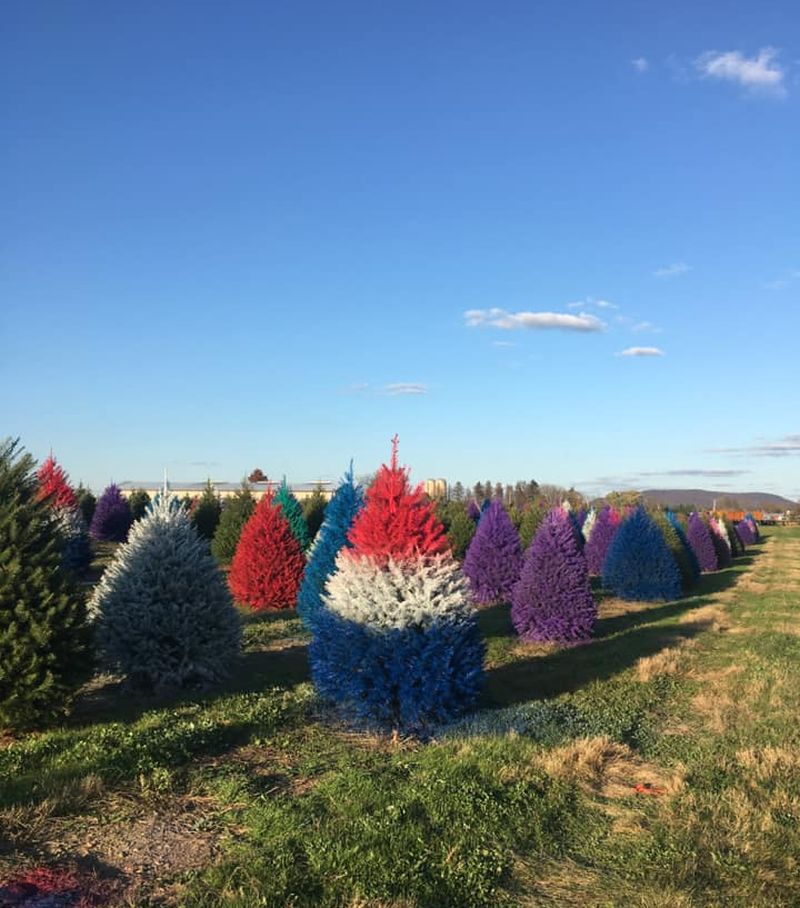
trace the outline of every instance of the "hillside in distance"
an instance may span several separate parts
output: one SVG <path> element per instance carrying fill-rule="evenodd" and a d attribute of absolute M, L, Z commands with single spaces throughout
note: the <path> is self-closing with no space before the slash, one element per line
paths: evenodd
<path fill-rule="evenodd" d="M 717 506 L 727 508 L 740 508 L 746 510 L 782 511 L 796 508 L 798 503 L 779 495 L 762 492 L 746 492 L 714 491 L 698 489 L 652 489 L 643 491 L 642 494 L 648 504 L 666 507 L 690 506 L 700 509 L 711 509 L 716 502 Z"/>

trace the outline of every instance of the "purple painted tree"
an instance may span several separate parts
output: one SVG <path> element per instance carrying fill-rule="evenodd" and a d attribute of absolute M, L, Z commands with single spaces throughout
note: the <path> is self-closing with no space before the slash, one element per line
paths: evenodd
<path fill-rule="evenodd" d="M 119 487 L 112 483 L 104 491 L 97 503 L 90 527 L 90 534 L 95 540 L 122 542 L 126 540 L 129 529 L 132 523 L 132 515 L 130 507 L 127 501 L 122 495 Z"/>
<path fill-rule="evenodd" d="M 519 577 L 522 560 L 521 546 L 518 533 L 501 503 L 494 499 L 481 517 L 465 557 L 463 571 L 469 579 L 474 601 L 485 604 L 508 600 L 513 586 Z"/>
<path fill-rule="evenodd" d="M 467 513 L 469 517 L 473 522 L 477 523 L 481 516 L 481 510 L 480 508 L 474 499 L 471 499 L 467 507 Z"/>
<path fill-rule="evenodd" d="M 584 548 L 584 555 L 586 559 L 589 576 L 602 576 L 603 563 L 612 541 L 620 524 L 621 518 L 618 512 L 612 506 L 606 506 L 601 510 L 596 519 L 590 536 Z"/>
<path fill-rule="evenodd" d="M 696 512 L 692 512 L 688 518 L 687 535 L 690 546 L 694 552 L 703 573 L 717 571 L 719 566 L 715 546 L 708 527 L 700 515 Z"/>
<path fill-rule="evenodd" d="M 747 519 L 744 519 L 735 525 L 735 530 L 743 546 L 748 546 L 752 545 L 756 542 L 756 538 L 750 523 Z"/>
<path fill-rule="evenodd" d="M 526 554 L 520 577 L 513 589 L 511 616 L 515 629 L 524 640 L 572 643 L 589 638 L 597 618 L 597 607 L 591 592 L 586 560 L 579 548 L 567 513 L 562 508 L 555 508 L 545 518 Z"/>

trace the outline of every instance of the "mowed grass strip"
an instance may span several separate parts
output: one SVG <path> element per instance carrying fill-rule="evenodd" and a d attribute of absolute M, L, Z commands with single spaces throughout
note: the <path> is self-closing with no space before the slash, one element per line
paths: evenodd
<path fill-rule="evenodd" d="M 0 746 L 0 879 L 5 871 L 56 857 L 121 875 L 136 905 L 414 906 L 459 905 L 791 905 L 800 903 L 798 809 L 800 686 L 796 670 L 800 653 L 800 530 L 775 530 L 731 569 L 704 578 L 696 596 L 678 602 L 638 605 L 604 599 L 596 640 L 567 650 L 523 645 L 513 635 L 506 606 L 482 612 L 489 670 L 482 710 L 428 742 L 396 741 L 343 727 L 315 698 L 307 681 L 306 638 L 293 614 L 251 617 L 247 627 L 247 651 L 232 683 L 212 696 L 155 704 L 132 699 L 113 681 L 89 689 L 69 726 Z M 193 863 L 169 853 L 147 855 L 159 876 L 145 875 L 103 843 L 103 830 L 134 833 L 150 818 L 208 840 Z"/>

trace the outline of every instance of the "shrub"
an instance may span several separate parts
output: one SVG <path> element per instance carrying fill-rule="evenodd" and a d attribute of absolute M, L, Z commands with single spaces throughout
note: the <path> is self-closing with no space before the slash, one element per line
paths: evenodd
<path fill-rule="evenodd" d="M 213 538 L 220 520 L 222 505 L 211 481 L 207 480 L 204 490 L 191 513 L 191 519 L 199 535 L 204 539 L 210 542 Z"/>
<path fill-rule="evenodd" d="M 243 483 L 242 487 L 222 505 L 220 517 L 212 542 L 212 553 L 221 564 L 228 564 L 233 559 L 243 528 L 251 516 L 255 508 L 255 501 L 247 484 Z"/>
<path fill-rule="evenodd" d="M 302 508 L 296 498 L 291 492 L 284 478 L 274 498 L 274 504 L 282 509 L 284 516 L 288 523 L 303 552 L 307 550 L 311 541 Z"/>
<path fill-rule="evenodd" d="M 131 510 L 127 502 L 116 485 L 112 483 L 104 491 L 97 503 L 90 527 L 90 535 L 96 540 L 121 542 L 125 540 L 132 522 Z"/>
<path fill-rule="evenodd" d="M 587 561 L 587 568 L 590 576 L 600 576 L 603 571 L 603 565 L 610 546 L 619 527 L 621 518 L 618 512 L 612 506 L 606 506 L 600 511 L 595 520 L 590 537 L 584 549 L 584 554 Z"/>
<path fill-rule="evenodd" d="M 589 638 L 597 618 L 597 607 L 591 593 L 586 561 L 578 545 L 569 516 L 563 509 L 557 508 L 551 511 L 544 520 L 526 554 L 519 579 L 513 588 L 511 616 L 515 629 L 524 640 L 569 643 Z"/>
<path fill-rule="evenodd" d="M 90 633 L 84 601 L 69 575 L 61 571 L 62 542 L 48 503 L 40 499 L 31 456 L 18 452 L 17 441 L 0 441 L 0 727 L 25 727 L 58 715 L 68 706 L 76 689 L 91 674 Z"/>
<path fill-rule="evenodd" d="M 354 482 L 352 464 L 339 485 L 325 512 L 325 519 L 320 529 L 312 552 L 306 567 L 297 598 L 298 613 L 306 627 L 313 629 L 315 619 L 322 605 L 322 597 L 327 579 L 335 571 L 336 558 L 342 547 L 351 547 L 346 536 L 363 504 L 363 488 Z"/>
<path fill-rule="evenodd" d="M 231 565 L 228 577 L 230 588 L 236 600 L 255 609 L 277 609 L 294 608 L 305 565 L 305 559 L 281 507 L 277 506 L 270 495 L 264 495 L 255 508 L 252 515 L 243 528 Z"/>
<path fill-rule="evenodd" d="M 710 530 L 701 516 L 696 512 L 692 512 L 688 517 L 687 538 L 700 566 L 701 572 L 713 572 L 719 569 L 716 552 Z"/>
<path fill-rule="evenodd" d="M 474 538 L 470 544 L 463 565 L 464 572 L 469 579 L 474 601 L 485 604 L 508 600 L 514 584 L 519 577 L 522 561 L 522 555 L 519 536 L 501 503 L 493 500 L 478 523 Z"/>
<path fill-rule="evenodd" d="M 133 526 L 127 542 L 120 547 L 97 587 L 91 601 L 91 611 L 96 615 L 98 640 L 107 661 L 142 689 L 157 690 L 216 682 L 227 675 L 241 645 L 241 627 L 223 576 L 203 540 L 175 496 L 159 493 L 144 518 Z"/>
<path fill-rule="evenodd" d="M 621 598 L 640 601 L 671 600 L 680 598 L 682 590 L 681 573 L 660 529 L 640 505 L 620 525 L 613 539 L 603 566 L 603 585 Z"/>
<path fill-rule="evenodd" d="M 396 438 L 390 466 L 384 465 L 366 495 L 366 504 L 356 517 L 348 537 L 353 548 L 343 548 L 336 559 L 336 572 L 329 578 L 323 608 L 319 611 L 310 648 L 311 672 L 318 690 L 357 718 L 387 728 L 422 733 L 433 724 L 453 718 L 475 700 L 482 682 L 483 646 L 465 582 L 451 553 L 442 527 L 421 488 L 410 488 L 406 469 L 398 467 Z"/>

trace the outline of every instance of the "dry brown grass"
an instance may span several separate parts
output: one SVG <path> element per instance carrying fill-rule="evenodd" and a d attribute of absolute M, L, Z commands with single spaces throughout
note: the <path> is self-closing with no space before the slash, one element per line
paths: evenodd
<path fill-rule="evenodd" d="M 684 666 L 686 650 L 696 646 L 696 641 L 681 638 L 676 644 L 647 657 L 640 658 L 636 663 L 634 668 L 636 676 L 639 681 L 646 682 L 655 678 L 677 674 Z"/>

